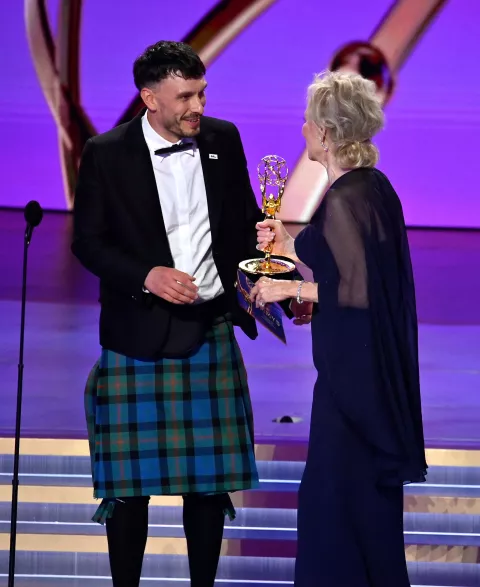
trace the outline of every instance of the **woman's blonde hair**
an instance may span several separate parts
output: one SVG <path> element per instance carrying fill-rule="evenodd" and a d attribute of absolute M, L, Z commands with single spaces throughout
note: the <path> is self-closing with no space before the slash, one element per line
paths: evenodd
<path fill-rule="evenodd" d="M 334 144 L 334 154 L 340 167 L 346 169 L 361 167 L 373 167 L 377 163 L 379 155 L 378 149 L 371 141 L 372 137 L 382 129 L 384 124 L 384 115 L 379 101 L 376 95 L 376 87 L 374 83 L 357 74 L 349 73 L 332 72 L 328 71 L 315 76 L 313 83 L 308 88 L 307 118 L 314 121 L 317 125 L 328 129 L 330 137 Z"/>

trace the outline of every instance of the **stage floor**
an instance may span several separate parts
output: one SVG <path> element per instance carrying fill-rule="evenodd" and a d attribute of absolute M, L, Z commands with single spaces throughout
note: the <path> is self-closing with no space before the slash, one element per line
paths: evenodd
<path fill-rule="evenodd" d="M 430 448 L 480 448 L 480 270 L 480 232 L 411 230 L 409 234 L 415 271 L 420 325 L 420 360 L 426 443 Z M 63 214 L 47 214 L 34 236 L 29 257 L 29 284 L 26 320 L 24 393 L 22 428 L 24 436 L 35 438 L 85 438 L 86 434 L 83 412 L 83 387 L 90 368 L 98 357 L 97 326 L 98 313 L 96 281 L 80 267 L 69 251 L 71 218 Z M 316 374 L 311 361 L 310 327 L 295 327 L 286 321 L 288 343 L 286 347 L 263 330 L 255 342 L 250 341 L 240 332 L 238 336 L 247 367 L 255 416 L 256 439 L 257 443 L 286 442 L 303 442 L 307 441 L 311 398 Z M 0 436 L 12 436 L 14 431 L 20 311 L 22 240 L 24 227 L 22 213 L 0 210 L 0 386 L 2 401 L 0 412 Z M 286 414 L 301 419 L 295 424 L 280 424 L 273 421 Z"/>

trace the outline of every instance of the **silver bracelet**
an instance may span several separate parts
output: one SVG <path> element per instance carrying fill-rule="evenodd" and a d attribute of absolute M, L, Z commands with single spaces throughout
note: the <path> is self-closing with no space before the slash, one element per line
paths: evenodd
<path fill-rule="evenodd" d="M 305 282 L 303 279 L 298 285 L 297 294 L 296 300 L 298 304 L 302 304 L 303 302 L 303 301 L 300 296 L 302 287 Z"/>

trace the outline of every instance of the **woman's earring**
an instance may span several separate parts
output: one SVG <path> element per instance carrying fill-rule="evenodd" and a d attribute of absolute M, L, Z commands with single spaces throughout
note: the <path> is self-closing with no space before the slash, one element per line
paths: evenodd
<path fill-rule="evenodd" d="M 323 147 L 324 151 L 328 152 L 328 146 L 324 143 L 323 138 L 320 142 L 322 147 Z"/>

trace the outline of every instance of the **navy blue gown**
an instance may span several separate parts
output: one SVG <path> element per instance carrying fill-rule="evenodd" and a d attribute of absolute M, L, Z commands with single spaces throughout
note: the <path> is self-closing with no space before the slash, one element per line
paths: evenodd
<path fill-rule="evenodd" d="M 307 462 L 299 493 L 298 522 L 298 548 L 295 572 L 295 587 L 406 587 L 410 585 L 406 566 L 403 536 L 403 484 L 425 481 L 426 468 L 420 397 L 415 291 L 407 237 L 401 204 L 388 179 L 379 170 L 362 168 L 345 173 L 331 186 L 310 223 L 296 238 L 295 247 L 299 259 L 312 269 L 319 294 L 312 321 L 313 359 L 318 375 L 314 391 Z"/>

